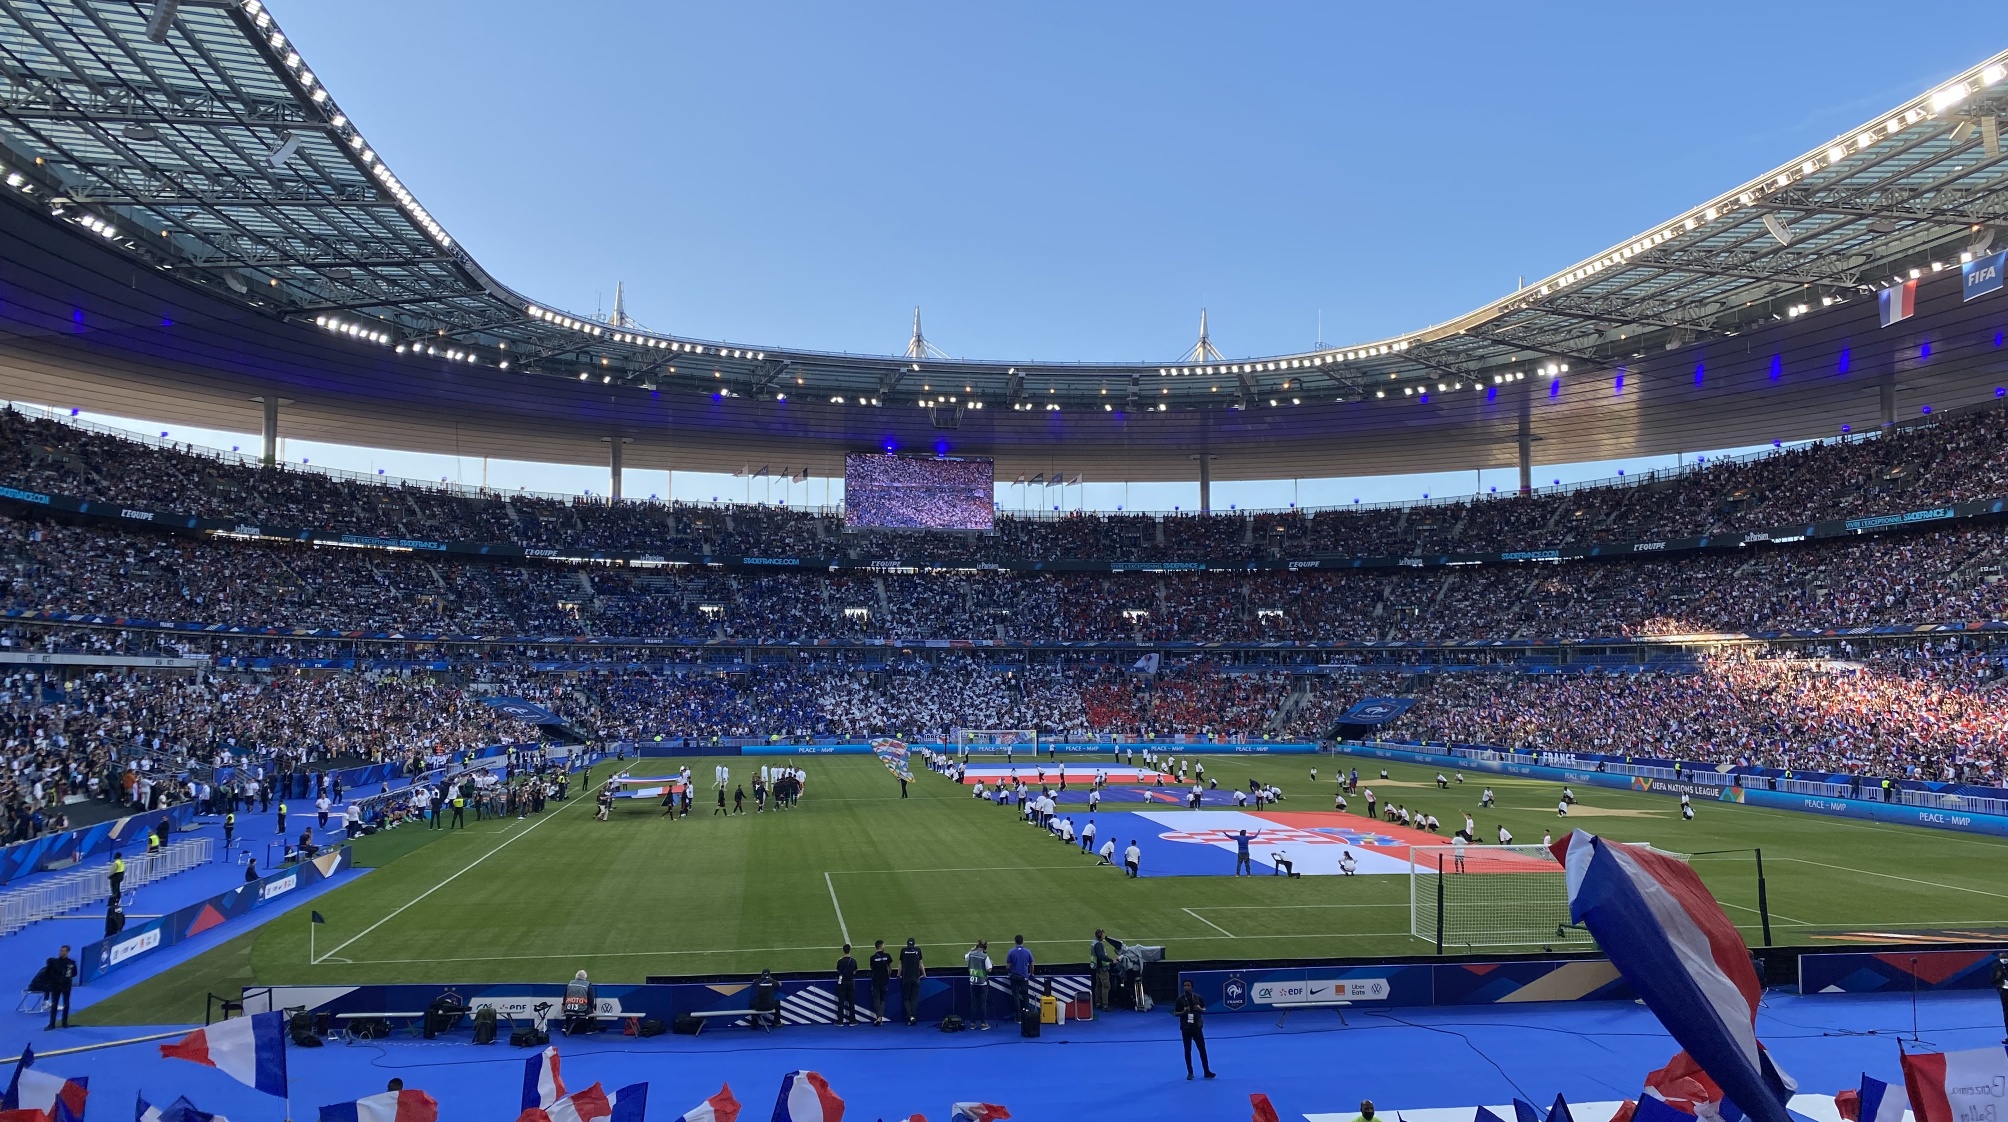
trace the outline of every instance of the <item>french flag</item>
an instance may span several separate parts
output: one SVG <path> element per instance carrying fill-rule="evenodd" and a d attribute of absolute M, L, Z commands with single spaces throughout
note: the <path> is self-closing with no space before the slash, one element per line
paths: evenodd
<path fill-rule="evenodd" d="M 1966 1119 L 1986 1119 L 1998 1117 L 2003 1086 L 2008 1086 L 2008 1049 L 1998 1045 L 1984 1048 L 1944 1053 L 1904 1054 L 1900 1057 L 1910 1104 L 1916 1122 L 1955 1122 Z M 1869 1115 L 1866 1102 L 1861 1109 L 1865 1121 Z"/>
<path fill-rule="evenodd" d="M 319 1122 L 436 1122 L 438 1115 L 438 1102 L 422 1090 L 407 1089 L 398 1091 L 388 1091 L 349 1102 L 323 1106 L 319 1110 Z"/>
<path fill-rule="evenodd" d="M 567 1094 L 560 1073 L 559 1056 L 556 1047 L 547 1047 L 539 1053 L 528 1058 L 525 1062 L 521 1101 L 521 1110 L 547 1109 Z"/>
<path fill-rule="evenodd" d="M 272 1012 L 225 1020 L 195 1031 L 178 1041 L 159 1045 L 162 1057 L 186 1060 L 215 1068 L 264 1093 L 284 1097 L 288 1092 L 285 1046 L 284 1012 Z"/>
<path fill-rule="evenodd" d="M 720 1092 L 712 1096 L 677 1118 L 674 1122 L 735 1122 L 741 1110 L 741 1105 L 732 1094 L 728 1083 L 723 1085 Z"/>
<path fill-rule="evenodd" d="M 1741 1111 L 1755 1122 L 1788 1122 L 1789 1083 L 1768 1058 L 1755 1036 L 1755 1017 L 1762 990 L 1741 936 L 1691 868 L 1684 862 L 1644 848 L 1613 843 L 1578 829 L 1555 843 L 1551 850 L 1564 865 L 1572 922 L 1583 923 L 1625 979 L 1686 1052 Z"/>
<path fill-rule="evenodd" d="M 1012 1118 L 1010 1112 L 1003 1106 L 996 1104 L 968 1102 L 959 1102 L 952 1105 L 950 1122 L 990 1122 Z"/>
<path fill-rule="evenodd" d="M 785 1074 L 771 1122 L 842 1122 L 844 1103 L 830 1088 L 823 1076 L 813 1071 L 799 1070 Z"/>
<path fill-rule="evenodd" d="M 1904 1098 L 1894 1092 L 1889 1084 L 1871 1077 L 1864 1073 L 1858 1095 L 1857 1117 L 1860 1122 L 1902 1122 L 1905 1108 Z"/>
<path fill-rule="evenodd" d="M 37 1111 L 44 1122 L 83 1122 L 87 1097 L 87 1076 L 73 1079 L 31 1070 L 35 1056 L 31 1047 L 24 1047 L 10 1082 L 0 1102 L 0 1111 Z"/>
<path fill-rule="evenodd" d="M 1886 327 L 1911 317 L 1915 314 L 1916 294 L 1919 281 L 1912 279 L 1878 292 L 1881 326 Z"/>

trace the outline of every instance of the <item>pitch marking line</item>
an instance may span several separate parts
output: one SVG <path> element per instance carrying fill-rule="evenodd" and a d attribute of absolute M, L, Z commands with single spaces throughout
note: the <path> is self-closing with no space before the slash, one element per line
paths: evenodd
<path fill-rule="evenodd" d="M 2008 899 L 2008 894 L 1987 891 L 1980 889 L 1925 880 L 1919 878 L 1878 872 L 1872 870 L 1840 866 L 1794 857 L 1784 857 L 1779 860 L 1799 863 L 1863 875 L 1912 883 L 1950 890 L 1982 895 L 2000 899 Z"/>
<path fill-rule="evenodd" d="M 1207 919 L 1192 908 L 1188 907 L 1181 909 L 1189 915 L 1231 939 L 1236 938 L 1233 934 L 1214 922 Z"/>
<path fill-rule="evenodd" d="M 371 933 L 403 912 L 474 868 L 501 850 L 575 806 L 587 804 L 585 800 L 573 801 L 515 833 L 464 867 L 399 907 L 361 932 L 336 946 L 313 962 L 317 965 L 328 962 L 341 950 Z M 586 776 L 586 786 L 591 786 L 590 769 Z"/>
<path fill-rule="evenodd" d="M 825 872 L 825 878 L 844 944 L 849 945 L 851 941 L 830 872 Z"/>

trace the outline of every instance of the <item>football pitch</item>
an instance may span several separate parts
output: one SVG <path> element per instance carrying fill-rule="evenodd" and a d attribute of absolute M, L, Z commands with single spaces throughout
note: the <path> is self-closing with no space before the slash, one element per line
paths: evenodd
<path fill-rule="evenodd" d="M 1083 962 L 1097 926 L 1125 940 L 1164 945 L 1171 960 L 1248 960 L 1431 953 L 1432 944 L 1410 936 L 1407 875 L 1284 877 L 1167 876 L 1130 879 L 935 773 L 917 773 L 908 796 L 874 758 L 805 756 L 809 786 L 798 807 L 718 818 L 707 801 L 713 763 L 730 765 L 736 784 L 760 759 L 687 760 L 699 785 L 691 818 L 665 820 L 648 800 L 621 800 L 608 823 L 597 822 L 589 793 L 524 820 L 488 820 L 454 832 L 408 826 L 357 841 L 356 862 L 373 870 L 311 905 L 324 916 L 311 961 L 304 907 L 84 1011 L 85 1023 L 154 1023 L 200 1019 L 204 995 L 264 984 L 557 981 L 584 967 L 598 980 L 830 969 L 842 943 L 919 941 L 935 968 L 950 968 L 977 937 L 990 940 L 994 956 L 1021 933 L 1041 962 Z M 1258 778 L 1285 790 L 1281 811 L 1331 811 L 1336 773 L 1353 766 L 1380 797 L 1441 818 L 1446 834 L 1471 811 L 1484 838 L 1503 822 L 1523 844 L 1574 827 L 1687 854 L 1751 944 L 1761 940 L 1753 849 L 1761 846 L 1775 943 L 1856 942 L 1866 933 L 2008 930 L 2008 840 L 1698 800 L 1696 820 L 1683 822 L 1675 798 L 1585 787 L 1569 820 L 1556 819 L 1559 783 L 1466 773 L 1466 783 L 1438 791 L 1433 768 L 1338 756 L 1199 756 L 1224 791 Z M 1479 792 L 1490 784 L 1498 807 L 1478 810 Z M 669 770 L 673 761 L 646 761 L 636 771 Z M 1061 805 L 1079 823 L 1087 808 Z"/>

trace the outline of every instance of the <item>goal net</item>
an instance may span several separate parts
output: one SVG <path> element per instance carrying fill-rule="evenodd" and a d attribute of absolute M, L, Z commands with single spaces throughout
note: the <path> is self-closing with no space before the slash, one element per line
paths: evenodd
<path fill-rule="evenodd" d="M 1039 747 L 1037 733 L 1032 729 L 956 729 L 954 746 L 957 755 L 1009 755 L 1030 758 L 1036 755 Z"/>
<path fill-rule="evenodd" d="M 1454 846 L 1415 846 L 1410 849 L 1410 898 L 1411 934 L 1444 950 L 1508 946 L 1587 947 L 1593 942 L 1587 930 L 1569 923 L 1566 879 L 1562 865 L 1546 847 L 1535 845 L 1471 845 L 1460 862 Z M 1659 852 L 1685 861 L 1684 855 Z"/>

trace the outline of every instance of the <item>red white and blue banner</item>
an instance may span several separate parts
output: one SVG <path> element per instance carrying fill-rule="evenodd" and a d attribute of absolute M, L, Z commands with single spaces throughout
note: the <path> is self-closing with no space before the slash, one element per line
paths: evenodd
<path fill-rule="evenodd" d="M 30 1111 L 39 1113 L 45 1122 L 83 1122 L 88 1095 L 88 1077 L 69 1078 L 32 1069 L 36 1057 L 32 1048 L 24 1046 L 4 1094 L 0 1096 L 0 1112 Z"/>
<path fill-rule="evenodd" d="M 321 1106 L 319 1113 L 319 1122 L 437 1122 L 439 1104 L 423 1090 L 406 1089 L 380 1093 L 349 1102 Z"/>
<path fill-rule="evenodd" d="M 285 1046 L 285 1013 L 273 1012 L 227 1019 L 197 1030 L 179 1040 L 159 1045 L 161 1057 L 185 1060 L 215 1069 L 266 1094 L 284 1098 L 288 1091 Z"/>
<path fill-rule="evenodd" d="M 1615 843 L 1579 830 L 1554 843 L 1553 852 L 1565 865 L 1572 922 L 1584 924 L 1630 985 L 1681 1046 L 1736 1106 L 1754 1122 L 1788 1122 L 1789 1081 L 1776 1069 L 1755 1036 L 1755 1016 L 1763 992 L 1742 937 L 1692 869 L 1681 860 L 1643 848 Z"/>
<path fill-rule="evenodd" d="M 729 1084 L 724 1084 L 719 1092 L 700 1103 L 695 1107 L 676 1118 L 671 1122 L 735 1122 L 741 1110 L 741 1105 L 732 1094 Z"/>
<path fill-rule="evenodd" d="M 1901 1061 L 1909 1099 L 1916 1122 L 1968 1122 L 1998 1118 L 2004 1097 L 2008 1097 L 2008 1048 L 1996 1045 L 1977 1049 L 1942 1053 L 1902 1054 Z"/>
<path fill-rule="evenodd" d="M 1293 873 L 1305 876 L 1345 876 L 1345 861 L 1350 856 L 1353 875 L 1409 875 L 1412 847 L 1448 847 L 1454 843 L 1448 832 L 1463 823 L 1444 823 L 1442 834 L 1390 824 L 1352 813 L 1329 811 L 1198 811 L 1166 810 L 1079 812 L 1067 808 L 1078 832 L 1091 818 L 1096 822 L 1098 841 L 1113 838 L 1120 852 L 1134 839 L 1141 853 L 1140 876 L 1232 876 L 1244 832 L 1252 865 L 1258 875 L 1279 873 L 1286 861 Z M 1494 873 L 1556 873 L 1559 867 L 1549 859 L 1473 843 L 1468 848 L 1466 871 Z"/>
<path fill-rule="evenodd" d="M 798 1070 L 784 1076 L 773 1115 L 773 1122 L 842 1122 L 845 1102 L 833 1092 L 824 1077 L 814 1071 Z"/>

